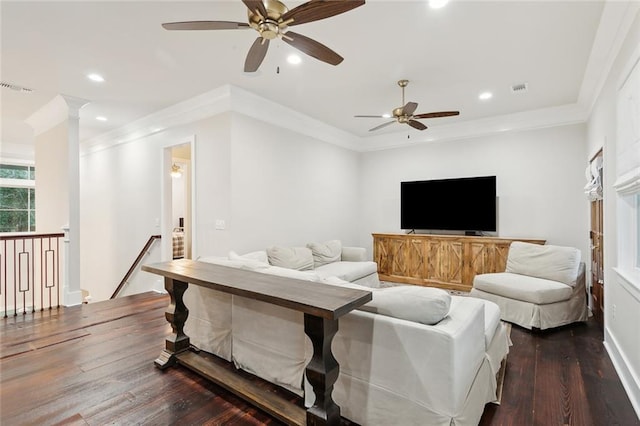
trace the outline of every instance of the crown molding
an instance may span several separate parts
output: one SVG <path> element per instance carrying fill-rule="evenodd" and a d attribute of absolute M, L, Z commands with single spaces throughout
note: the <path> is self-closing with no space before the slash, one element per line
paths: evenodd
<path fill-rule="evenodd" d="M 51 129 L 71 117 L 72 118 L 79 119 L 79 109 L 90 101 L 84 99 L 62 94 L 55 96 L 52 100 L 28 117 L 25 121 L 34 131 L 34 136 L 37 136 Z"/>
<path fill-rule="evenodd" d="M 393 148 L 400 148 L 425 143 L 471 138 L 501 133 L 577 124 L 586 122 L 587 116 L 585 109 L 577 104 L 566 105 L 492 117 L 456 123 L 430 126 L 428 133 L 416 135 L 407 140 L 406 131 L 369 137 L 364 140 L 365 146 L 359 151 L 375 151 Z"/>
<path fill-rule="evenodd" d="M 172 127 L 189 123 L 229 111 L 239 113 L 329 143 L 357 152 L 364 152 L 411 146 L 421 143 L 468 138 L 506 132 L 566 125 L 586 122 L 587 116 L 586 111 L 578 104 L 567 105 L 486 118 L 453 124 L 432 126 L 428 133 L 417 135 L 408 140 L 404 131 L 366 137 L 360 137 L 334 127 L 289 108 L 232 85 L 227 85 L 179 103 L 109 132 L 92 138 L 81 144 L 82 154 L 94 152 L 124 143 L 128 143 Z"/>
<path fill-rule="evenodd" d="M 608 78 L 615 61 L 637 15 L 640 11 L 640 2 L 634 1 L 607 1 L 604 5 L 601 17 L 582 82 L 577 102 L 590 114 Z"/>
<path fill-rule="evenodd" d="M 130 142 L 173 127 L 196 121 L 228 111 L 230 107 L 230 99 L 231 85 L 226 85 L 178 103 L 134 121 L 124 126 L 94 137 L 87 140 L 81 144 L 81 155 L 109 148 L 121 144 Z"/>
<path fill-rule="evenodd" d="M 232 86 L 231 95 L 232 111 L 284 128 L 351 150 L 358 151 L 362 143 L 362 138 L 332 126 L 277 103 L 235 86 Z"/>
<path fill-rule="evenodd" d="M 124 143 L 127 143 L 176 126 L 185 124 L 230 111 L 235 112 L 327 142 L 353 150 L 357 150 L 359 138 L 349 133 L 331 126 L 284 106 L 233 85 L 226 85 L 221 87 L 181 102 L 135 121 L 122 127 L 92 138 L 82 144 L 82 154 L 94 152 Z"/>

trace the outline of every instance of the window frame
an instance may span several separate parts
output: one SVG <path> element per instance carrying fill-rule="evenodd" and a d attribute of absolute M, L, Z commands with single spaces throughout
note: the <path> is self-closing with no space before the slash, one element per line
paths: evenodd
<path fill-rule="evenodd" d="M 17 160 L 0 159 L 0 166 L 2 165 L 21 166 L 28 167 L 28 176 L 34 175 L 34 179 L 0 178 L 0 187 L 13 188 L 22 188 L 29 189 L 34 191 L 33 195 L 34 203 L 35 205 L 35 190 L 36 186 L 35 173 L 35 166 L 34 162 Z M 0 211 L 19 211 L 24 212 L 27 216 L 27 221 L 28 226 L 27 230 L 15 231 L 0 231 L 1 234 L 21 232 L 36 232 L 37 223 L 34 223 L 32 228 L 31 214 L 35 215 L 36 207 L 31 205 L 32 196 L 29 192 L 27 195 L 27 209 L 5 209 L 0 206 Z"/>

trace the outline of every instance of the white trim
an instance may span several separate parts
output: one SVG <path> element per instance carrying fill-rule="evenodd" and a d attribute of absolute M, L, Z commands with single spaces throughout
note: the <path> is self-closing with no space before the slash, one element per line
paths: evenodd
<path fill-rule="evenodd" d="M 14 158 L 0 157 L 0 164 L 12 165 L 23 166 L 29 166 L 33 167 L 35 166 L 35 162 L 34 160 L 26 159 Z"/>
<path fill-rule="evenodd" d="M 34 137 L 39 135 L 45 132 L 70 118 L 79 119 L 79 109 L 90 101 L 83 99 L 63 94 L 59 94 L 46 104 L 28 117 L 24 122 L 34 129 Z"/>
<path fill-rule="evenodd" d="M 566 105 L 492 117 L 452 124 L 433 126 L 426 133 L 413 136 L 408 140 L 406 136 L 406 131 L 369 137 L 363 141 L 366 146 L 360 148 L 360 152 L 372 151 L 409 146 L 414 146 L 418 143 L 438 142 L 451 140 L 472 138 L 502 133 L 583 123 L 587 121 L 587 115 L 585 110 L 577 104 Z"/>
<path fill-rule="evenodd" d="M 617 276 L 617 281 L 622 284 L 621 287 L 628 291 L 631 296 L 640 304 L 640 282 L 634 285 L 634 277 L 622 269 L 617 267 L 613 267 L 612 269 Z"/>
<path fill-rule="evenodd" d="M 0 178 L 0 187 L 23 188 L 35 188 L 35 180 L 23 179 Z"/>
<path fill-rule="evenodd" d="M 191 258 L 196 259 L 197 245 L 196 198 L 196 168 L 195 163 L 196 155 L 196 136 L 192 135 L 184 138 L 179 142 L 172 142 L 162 146 L 161 165 L 161 175 L 160 179 L 161 185 L 161 217 L 160 221 L 161 227 L 160 232 L 162 237 L 161 244 L 162 249 L 161 254 L 162 260 L 172 260 L 173 247 L 172 246 L 172 180 L 169 173 L 173 162 L 171 151 L 173 147 L 182 145 L 189 144 L 191 155 L 189 171 L 191 179 L 190 193 L 191 209 L 191 236 Z"/>
<path fill-rule="evenodd" d="M 632 195 L 640 192 L 640 166 L 629 171 L 618 177 L 613 185 L 613 187 L 619 195 L 623 196 Z"/>
<path fill-rule="evenodd" d="M 230 110 L 230 86 L 226 85 L 186 100 L 132 122 L 122 127 L 92 138 L 83 143 L 82 150 L 83 155 L 112 147 L 123 143 L 127 143 L 176 126 L 192 122 L 216 115 Z"/>
<path fill-rule="evenodd" d="M 640 9 L 640 3 L 633 1 L 629 1 L 625 9 L 620 8 L 623 2 L 607 1 L 604 6 L 596 35 L 585 71 L 577 102 L 590 114 L 608 78 L 616 58 L 631 28 L 636 15 Z"/>
<path fill-rule="evenodd" d="M 604 346 L 609 356 L 630 401 L 638 417 L 640 418 L 640 387 L 639 382 L 634 379 L 634 375 L 627 367 L 627 360 L 623 353 L 619 350 L 619 346 L 615 338 L 610 333 L 608 328 L 606 328 Z"/>
<path fill-rule="evenodd" d="M 634 70 L 635 66 L 640 62 L 640 41 L 631 55 L 629 60 L 621 72 L 619 77 L 617 89 L 621 90 L 624 85 L 628 80 Z"/>
<path fill-rule="evenodd" d="M 640 418 L 640 378 L 629 368 L 632 364 L 628 359 L 614 335 L 611 333 L 610 329 L 607 325 L 605 328 L 605 339 L 604 344 L 626 392 L 639 418 Z M 619 286 L 640 304 L 640 288 L 633 284 L 631 277 L 627 275 L 625 271 L 614 267 L 613 270 L 616 282 L 621 285 Z"/>
<path fill-rule="evenodd" d="M 586 110 L 577 104 L 571 104 L 481 119 L 453 124 L 432 126 L 428 134 L 417 135 L 408 141 L 404 129 L 394 133 L 365 137 L 356 136 L 240 88 L 230 85 L 226 85 L 219 88 L 179 103 L 133 122 L 123 127 L 95 137 L 82 144 L 82 156 L 124 143 L 128 143 L 175 126 L 185 124 L 230 111 L 240 113 L 280 127 L 289 129 L 301 134 L 354 151 L 363 152 L 394 148 L 421 143 L 468 138 L 499 133 L 559 126 L 586 122 L 587 116 Z"/>

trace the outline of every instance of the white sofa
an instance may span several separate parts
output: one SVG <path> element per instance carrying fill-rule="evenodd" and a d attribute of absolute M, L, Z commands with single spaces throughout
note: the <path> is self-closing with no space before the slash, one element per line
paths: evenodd
<path fill-rule="evenodd" d="M 334 388 L 333 397 L 340 407 L 342 416 L 362 425 L 477 425 L 487 402 L 496 401 L 496 375 L 510 343 L 497 306 L 493 303 L 474 298 L 450 296 L 443 290 L 409 286 L 404 289 L 363 287 L 332 276 L 312 277 L 310 271 L 296 271 L 259 262 L 253 253 L 246 257 L 201 259 L 226 266 L 237 267 L 263 273 L 275 273 L 292 278 L 316 281 L 320 285 L 355 286 L 373 291 L 373 302 L 340 318 L 340 328 L 333 341 L 332 350 L 340 365 L 340 373 Z M 257 301 L 191 286 L 184 296 L 190 313 L 184 330 L 194 346 L 234 362 L 236 366 L 305 397 L 306 405 L 310 406 L 315 397 L 304 377 L 304 370 L 312 354 L 311 344 L 304 332 L 303 315 L 298 312 Z M 429 325 L 417 321 L 439 322 Z"/>
<path fill-rule="evenodd" d="M 585 286 L 585 265 L 581 260 L 581 253 L 577 248 L 551 245 L 540 245 L 515 241 L 510 246 L 505 272 L 482 274 L 475 276 L 471 296 L 491 301 L 500 306 L 502 320 L 517 324 L 528 329 L 536 328 L 542 330 L 588 320 L 587 296 Z"/>

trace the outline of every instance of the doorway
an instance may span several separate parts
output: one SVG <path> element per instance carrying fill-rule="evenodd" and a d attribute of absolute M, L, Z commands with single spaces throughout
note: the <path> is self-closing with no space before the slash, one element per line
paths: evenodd
<path fill-rule="evenodd" d="M 193 259 L 195 241 L 193 195 L 194 190 L 193 143 L 193 138 L 186 142 L 165 147 L 163 159 L 163 195 L 162 236 L 163 260 L 180 259 Z"/>
<path fill-rule="evenodd" d="M 603 165 L 603 152 L 601 148 L 590 161 L 590 173 L 593 180 L 592 190 L 588 193 L 590 201 L 590 230 L 591 262 L 591 281 L 592 311 L 596 319 L 602 328 L 604 321 L 604 274 L 603 251 L 604 243 L 603 239 L 604 235 L 603 220 L 603 195 L 602 191 Z"/>

